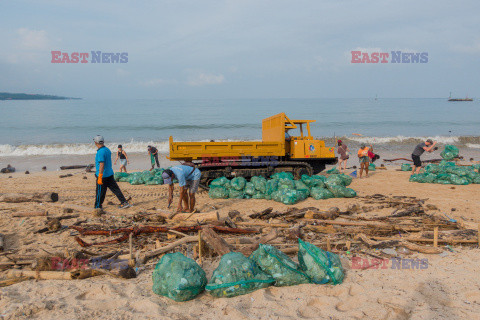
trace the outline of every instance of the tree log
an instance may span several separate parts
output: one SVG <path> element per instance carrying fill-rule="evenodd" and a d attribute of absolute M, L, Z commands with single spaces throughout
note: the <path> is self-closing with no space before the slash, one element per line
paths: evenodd
<path fill-rule="evenodd" d="M 22 270 L 18 270 L 14 269 L 8 271 L 6 277 L 9 279 L 26 277 L 30 277 L 41 280 L 66 280 L 83 279 L 102 274 L 95 270 L 91 269 L 71 271 L 72 272 L 50 271 L 38 271 Z"/>
<path fill-rule="evenodd" d="M 210 246 L 214 251 L 220 255 L 223 255 L 232 251 L 233 251 L 233 248 L 222 238 L 215 233 L 211 228 L 207 226 L 202 228 L 202 237 L 206 244 Z"/>
<path fill-rule="evenodd" d="M 48 214 L 48 212 L 46 211 L 36 211 L 32 212 L 21 212 L 13 214 L 12 217 L 32 217 L 43 216 L 47 216 Z"/>
<path fill-rule="evenodd" d="M 31 202 L 58 202 L 58 193 L 52 192 L 48 192 L 46 193 L 21 194 L 12 193 L 2 194 L 0 196 L 0 202 L 12 203 Z"/>

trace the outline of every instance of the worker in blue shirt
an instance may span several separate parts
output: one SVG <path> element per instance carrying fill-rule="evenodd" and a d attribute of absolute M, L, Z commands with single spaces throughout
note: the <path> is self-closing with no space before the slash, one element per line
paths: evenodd
<path fill-rule="evenodd" d="M 169 184 L 169 193 L 168 204 L 169 208 L 173 200 L 173 193 L 174 189 L 173 180 L 175 177 L 178 181 L 180 190 L 179 191 L 180 197 L 177 209 L 177 212 L 181 212 L 184 210 L 188 212 L 195 212 L 195 202 L 196 204 L 195 194 L 198 190 L 201 176 L 200 170 L 191 165 L 179 165 L 166 170 L 162 173 L 162 177 L 164 180 L 164 184 Z M 183 201 L 184 207 L 181 205 Z"/>
<path fill-rule="evenodd" d="M 114 178 L 114 173 L 112 167 L 111 152 L 104 144 L 104 137 L 98 135 L 93 139 L 97 148 L 96 158 L 95 156 L 96 176 L 97 179 L 96 184 L 96 193 L 95 208 L 101 209 L 104 201 L 107 189 L 108 188 L 116 195 L 120 202 L 120 208 L 127 208 L 131 206 L 127 201 L 124 196 Z"/>

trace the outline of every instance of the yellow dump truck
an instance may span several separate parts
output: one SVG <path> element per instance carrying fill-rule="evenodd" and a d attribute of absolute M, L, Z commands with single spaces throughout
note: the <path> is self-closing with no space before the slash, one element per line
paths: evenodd
<path fill-rule="evenodd" d="M 193 161 L 202 172 L 202 184 L 208 185 L 211 180 L 223 176 L 230 177 L 241 176 L 247 178 L 257 175 L 268 177 L 276 172 L 292 172 L 297 179 L 303 174 L 313 175 L 325 169 L 325 164 L 334 164 L 338 161 L 335 156 L 334 147 L 326 147 L 324 141 L 313 139 L 310 130 L 310 124 L 317 120 L 291 120 L 283 112 L 274 116 L 264 119 L 262 123 L 262 141 L 220 142 L 174 142 L 171 136 L 169 142 L 169 159 L 173 161 Z M 290 130 L 295 130 L 297 135 L 290 135 Z"/>

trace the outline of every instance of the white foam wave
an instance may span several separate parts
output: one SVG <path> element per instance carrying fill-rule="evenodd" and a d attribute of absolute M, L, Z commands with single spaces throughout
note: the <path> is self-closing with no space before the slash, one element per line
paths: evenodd
<path fill-rule="evenodd" d="M 468 143 L 465 145 L 469 148 L 480 149 L 480 144 L 474 144 Z"/>
<path fill-rule="evenodd" d="M 14 146 L 7 144 L 0 145 L 0 157 L 27 156 L 73 155 L 87 155 L 96 153 L 96 148 L 94 144 L 77 143 L 79 144 L 56 144 L 34 145 L 26 145 Z M 143 153 L 147 152 L 148 144 L 156 147 L 160 153 L 168 153 L 169 149 L 169 141 L 151 141 L 147 142 L 129 141 L 131 142 L 109 143 L 105 144 L 112 152 L 116 152 L 118 144 L 122 144 L 124 150 L 128 153 Z M 232 140 L 220 140 L 223 141 L 234 141 Z M 210 141 L 208 140 L 203 140 L 203 142 Z"/>
<path fill-rule="evenodd" d="M 347 139 L 360 143 L 375 144 L 401 143 L 413 141 L 419 141 L 417 142 L 428 140 L 426 139 L 431 139 L 439 143 L 446 144 L 453 144 L 458 143 L 460 138 L 455 136 L 449 137 L 444 136 L 426 137 L 411 137 L 405 136 L 383 137 L 373 137 L 363 136 L 361 137 L 347 137 Z"/>

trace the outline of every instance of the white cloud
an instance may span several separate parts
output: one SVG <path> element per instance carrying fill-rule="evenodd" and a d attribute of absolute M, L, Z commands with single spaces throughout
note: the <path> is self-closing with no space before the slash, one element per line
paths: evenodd
<path fill-rule="evenodd" d="M 453 47 L 453 50 L 457 52 L 468 53 L 473 54 L 480 53 L 480 41 L 478 40 L 474 43 L 470 45 L 457 45 Z"/>
<path fill-rule="evenodd" d="M 126 76 L 130 74 L 131 73 L 121 68 L 117 68 L 116 73 L 119 76 Z"/>
<path fill-rule="evenodd" d="M 225 82 L 225 76 L 221 74 L 217 74 L 197 73 L 188 77 L 187 84 L 191 86 L 201 86 L 208 85 L 221 84 Z"/>
<path fill-rule="evenodd" d="M 153 78 L 155 79 L 150 79 L 142 81 L 140 81 L 139 85 L 146 87 L 156 87 L 160 86 L 177 84 L 178 82 L 175 80 L 164 79 L 158 78 Z"/>
<path fill-rule="evenodd" d="M 27 49 L 47 49 L 49 42 L 46 31 L 44 30 L 32 30 L 25 28 L 21 28 L 16 31 L 19 37 L 19 42 L 21 46 Z"/>

